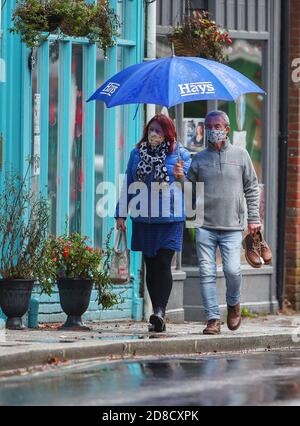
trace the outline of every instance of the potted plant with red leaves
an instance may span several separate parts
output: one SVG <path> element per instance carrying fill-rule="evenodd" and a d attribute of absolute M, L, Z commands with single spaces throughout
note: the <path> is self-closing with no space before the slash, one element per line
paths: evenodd
<path fill-rule="evenodd" d="M 40 268 L 40 261 L 45 241 L 47 237 L 49 221 L 49 207 L 48 202 L 41 193 L 37 193 L 30 188 L 30 181 L 29 174 L 31 167 L 35 167 L 38 157 L 31 157 L 26 172 L 23 177 L 14 172 L 7 172 L 4 181 L 0 194 L 0 306 L 7 318 L 6 327 L 10 329 L 23 329 L 22 316 L 27 312 L 34 283 L 40 277 L 42 282 L 47 285 L 48 275 L 47 264 L 44 271 Z"/>
<path fill-rule="evenodd" d="M 93 248 L 89 243 L 88 236 L 82 236 L 78 233 L 65 234 L 57 237 L 50 236 L 45 243 L 42 263 L 46 262 L 49 266 L 51 279 L 51 285 L 48 289 L 48 294 L 50 294 L 54 284 L 57 282 L 61 306 L 63 310 L 67 315 L 67 319 L 62 328 L 66 330 L 89 330 L 89 328 L 83 324 L 81 316 L 85 313 L 89 305 L 92 289 L 94 285 L 97 291 L 97 302 L 104 310 L 121 301 L 120 296 L 113 293 L 109 275 L 109 266 L 111 254 L 110 241 L 111 231 L 107 237 L 104 250 L 99 248 Z M 47 269 L 42 266 L 42 270 Z"/>
<path fill-rule="evenodd" d="M 184 19 L 183 24 L 175 27 L 173 31 L 169 36 L 170 42 L 174 44 L 175 53 L 179 56 L 196 56 L 220 62 L 227 62 L 227 57 L 224 49 L 233 43 L 228 32 L 215 23 L 215 21 L 211 20 L 210 15 L 207 11 L 194 11 L 191 16 L 185 16 Z"/>

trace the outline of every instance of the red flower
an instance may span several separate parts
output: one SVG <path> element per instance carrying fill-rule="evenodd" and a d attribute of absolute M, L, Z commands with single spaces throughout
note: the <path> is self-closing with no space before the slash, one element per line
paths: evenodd
<path fill-rule="evenodd" d="M 227 38 L 227 44 L 231 45 L 233 42 L 231 38 Z"/>
<path fill-rule="evenodd" d="M 69 252 L 69 248 L 67 245 L 64 249 L 63 256 L 66 257 L 68 256 Z"/>
<path fill-rule="evenodd" d="M 260 126 L 261 125 L 261 121 L 258 117 L 255 121 L 257 126 Z"/>
<path fill-rule="evenodd" d="M 57 262 L 57 258 L 53 258 L 52 261 Z"/>
<path fill-rule="evenodd" d="M 93 248 L 89 246 L 86 246 L 86 249 L 91 253 L 93 253 Z"/>

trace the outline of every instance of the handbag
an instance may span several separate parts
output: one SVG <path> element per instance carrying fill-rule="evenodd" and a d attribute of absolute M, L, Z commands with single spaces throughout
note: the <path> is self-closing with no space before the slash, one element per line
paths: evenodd
<path fill-rule="evenodd" d="M 117 233 L 111 259 L 110 274 L 110 280 L 112 284 L 122 284 L 130 282 L 130 251 L 127 247 L 127 236 L 125 231 L 118 230 Z M 123 250 L 121 247 L 123 241 Z"/>

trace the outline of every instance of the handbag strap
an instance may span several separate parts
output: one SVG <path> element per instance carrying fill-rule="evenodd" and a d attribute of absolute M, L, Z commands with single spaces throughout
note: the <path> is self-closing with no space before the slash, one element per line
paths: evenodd
<path fill-rule="evenodd" d="M 117 235 L 115 239 L 114 250 L 117 250 L 121 242 L 121 238 L 122 239 L 124 243 L 125 249 L 127 249 L 127 236 L 126 231 L 118 230 L 117 233 Z"/>

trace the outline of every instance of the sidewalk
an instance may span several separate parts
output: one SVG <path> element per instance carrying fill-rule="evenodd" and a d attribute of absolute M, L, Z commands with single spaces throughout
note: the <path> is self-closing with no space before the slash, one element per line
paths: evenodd
<path fill-rule="evenodd" d="M 269 350 L 279 348 L 291 348 L 300 347 L 300 314 L 291 316 L 277 315 L 259 317 L 252 319 L 244 318 L 240 329 L 234 332 L 228 330 L 226 324 L 222 325 L 222 334 L 218 336 L 206 336 L 202 334 L 204 323 L 194 322 L 185 322 L 181 324 L 167 324 L 167 333 L 147 333 L 147 322 L 123 321 L 116 321 L 89 323 L 93 330 L 82 332 L 68 332 L 57 329 L 58 325 L 51 324 L 41 325 L 39 329 L 29 329 L 21 331 L 0 330 L 0 371 L 25 368 L 36 366 L 89 358 L 102 357 L 109 359 L 135 356 L 213 353 L 231 351 L 243 351 L 259 349 Z"/>

